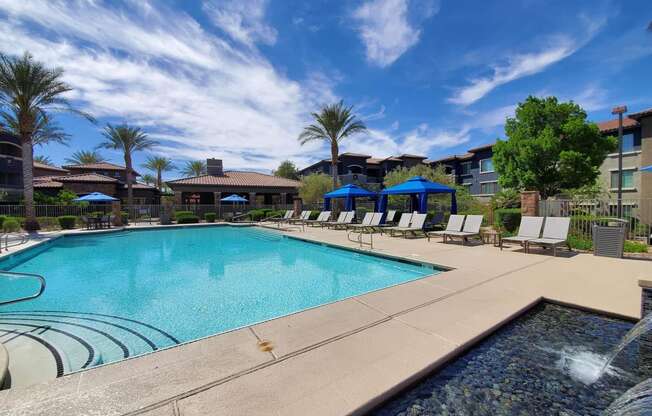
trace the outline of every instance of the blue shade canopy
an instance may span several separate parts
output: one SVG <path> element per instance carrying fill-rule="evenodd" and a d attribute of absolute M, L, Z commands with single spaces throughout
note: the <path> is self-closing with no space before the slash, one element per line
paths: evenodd
<path fill-rule="evenodd" d="M 118 199 L 99 192 L 94 192 L 81 197 L 79 197 L 74 199 L 74 201 L 79 201 L 79 202 L 83 201 L 90 202 L 105 202 L 118 201 Z"/>
<path fill-rule="evenodd" d="M 383 190 L 379 201 L 379 211 L 384 212 L 387 207 L 387 199 L 388 195 L 411 195 L 413 209 L 418 208 L 419 213 L 427 213 L 427 198 L 429 194 L 447 193 L 451 194 L 451 214 L 457 214 L 456 189 L 445 185 L 430 181 L 420 176 L 415 176 L 402 183 Z"/>
<path fill-rule="evenodd" d="M 330 203 L 332 198 L 345 198 L 345 210 L 349 211 L 355 209 L 355 198 L 362 197 L 377 199 L 377 193 L 365 189 L 353 184 L 349 184 L 330 192 L 324 194 L 324 209 L 326 210 L 330 209 Z"/>
<path fill-rule="evenodd" d="M 233 194 L 229 196 L 221 199 L 221 201 L 226 202 L 247 202 L 247 199 L 235 194 Z"/>
<path fill-rule="evenodd" d="M 646 167 L 644 167 L 640 169 L 641 171 L 652 172 L 652 165 Z"/>

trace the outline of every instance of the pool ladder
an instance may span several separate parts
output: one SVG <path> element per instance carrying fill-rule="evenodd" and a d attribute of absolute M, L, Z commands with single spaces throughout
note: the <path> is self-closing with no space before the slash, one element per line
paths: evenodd
<path fill-rule="evenodd" d="M 347 232 L 347 239 L 352 242 L 357 243 L 360 245 L 360 249 L 361 249 L 365 246 L 369 246 L 370 249 L 373 249 L 373 232 L 365 233 L 364 231 L 356 230 L 351 230 Z M 370 238 L 369 242 L 364 241 L 362 236 L 366 234 L 370 236 Z M 350 237 L 353 234 L 358 234 L 357 238 L 354 239 Z"/>
<path fill-rule="evenodd" d="M 9 275 L 11 279 L 18 279 L 31 278 L 39 280 L 39 287 L 38 291 L 34 294 L 28 296 L 16 298 L 10 300 L 0 301 L 0 306 L 21 302 L 35 299 L 42 295 L 46 287 L 46 282 L 44 277 L 40 275 L 36 274 L 28 273 L 20 273 L 5 271 L 0 271 L 0 277 L 5 277 L 5 275 Z"/>

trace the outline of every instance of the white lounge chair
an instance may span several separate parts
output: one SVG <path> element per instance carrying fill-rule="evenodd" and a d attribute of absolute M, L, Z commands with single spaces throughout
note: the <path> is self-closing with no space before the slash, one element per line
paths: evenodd
<path fill-rule="evenodd" d="M 346 229 L 352 222 L 355 216 L 355 211 L 347 211 L 343 221 L 340 223 L 336 223 L 329 226 L 330 228 L 335 229 Z"/>
<path fill-rule="evenodd" d="M 398 223 L 396 226 L 385 226 L 382 228 L 382 232 L 391 232 L 391 230 L 396 229 L 404 229 L 409 228 L 412 218 L 413 214 L 411 213 L 402 213 Z"/>
<path fill-rule="evenodd" d="M 343 225 L 349 224 L 352 222 L 355 212 L 353 211 L 342 211 L 339 215 L 336 221 L 330 221 L 321 223 L 321 227 L 329 227 L 329 228 L 338 226 Z"/>
<path fill-rule="evenodd" d="M 347 224 L 346 228 L 349 229 L 353 228 L 357 226 L 368 226 L 371 222 L 373 218 L 374 214 L 373 212 L 366 212 L 364 216 L 362 222 L 359 224 Z"/>
<path fill-rule="evenodd" d="M 366 213 L 361 224 L 352 224 L 347 227 L 350 229 L 355 231 L 353 232 L 358 232 L 373 231 L 373 228 L 379 226 L 382 219 L 383 213 L 377 213 Z"/>
<path fill-rule="evenodd" d="M 303 210 L 298 218 L 292 218 L 287 220 L 287 222 L 291 224 L 298 223 L 300 224 L 303 223 L 309 219 L 312 211 L 306 210 Z"/>
<path fill-rule="evenodd" d="M 279 217 L 270 217 L 265 219 L 265 221 L 278 222 L 282 222 L 286 220 L 290 219 L 293 213 L 293 210 L 286 210 L 286 211 L 283 216 Z"/>
<path fill-rule="evenodd" d="M 395 222 L 396 210 L 389 210 L 385 219 L 385 223 L 388 224 L 394 223 Z"/>
<path fill-rule="evenodd" d="M 427 233 L 428 241 L 429 241 L 431 235 L 437 236 L 441 236 L 445 238 L 445 234 L 448 232 L 457 232 L 462 231 L 465 215 L 452 214 L 450 216 L 445 230 L 438 231 L 434 231 Z"/>
<path fill-rule="evenodd" d="M 307 220 L 305 221 L 306 225 L 313 226 L 317 226 L 321 225 L 321 223 L 329 221 L 331 216 L 331 211 L 322 211 L 317 218 L 318 219 L 312 220 Z"/>
<path fill-rule="evenodd" d="M 416 236 L 418 234 L 422 234 L 427 237 L 427 235 L 425 232 L 424 227 L 427 214 L 423 214 L 415 213 L 417 214 L 412 214 L 410 224 L 408 227 L 394 227 L 388 228 L 390 235 L 401 234 L 404 238 L 410 235 Z"/>
<path fill-rule="evenodd" d="M 456 238 L 461 238 L 464 245 L 470 237 L 479 237 L 480 233 L 480 228 L 482 224 L 483 219 L 483 215 L 467 215 L 463 225 L 462 231 L 455 231 L 445 232 L 443 235 L 444 240 L 442 241 L 445 243 L 447 239 Z"/>
<path fill-rule="evenodd" d="M 545 217 L 522 216 L 517 236 L 503 237 L 500 242 L 500 249 L 503 250 L 503 245 L 504 241 L 517 243 L 521 244 L 527 251 L 527 242 L 532 240 L 537 239 L 541 236 L 541 231 Z"/>
<path fill-rule="evenodd" d="M 533 239 L 526 242 L 526 251 L 529 251 L 530 244 L 531 245 L 546 247 L 553 247 L 553 255 L 556 256 L 558 246 L 566 245 L 571 252 L 572 250 L 568 241 L 568 233 L 570 225 L 570 217 L 546 217 L 543 233 L 541 238 Z"/>

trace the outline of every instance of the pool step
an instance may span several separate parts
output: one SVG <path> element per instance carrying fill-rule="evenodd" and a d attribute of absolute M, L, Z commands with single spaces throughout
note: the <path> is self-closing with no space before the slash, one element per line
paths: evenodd
<path fill-rule="evenodd" d="M 101 364 L 116 361 L 180 343 L 178 339 L 164 331 L 146 323 L 131 319 L 110 315 L 90 313 L 61 311 L 9 311 L 0 313 L 0 340 L 9 351 L 11 382 L 12 386 L 30 384 Z M 34 363 L 35 355 L 39 359 Z"/>

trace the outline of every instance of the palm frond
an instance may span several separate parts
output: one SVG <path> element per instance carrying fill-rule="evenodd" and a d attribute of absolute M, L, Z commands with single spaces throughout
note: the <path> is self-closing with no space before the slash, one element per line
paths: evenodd
<path fill-rule="evenodd" d="M 332 143 L 336 143 L 347 137 L 366 131 L 367 129 L 364 123 L 356 118 L 353 112 L 353 106 L 346 107 L 342 100 L 337 103 L 324 106 L 319 113 L 311 113 L 316 123 L 305 127 L 299 136 L 298 140 L 302 145 L 310 141 L 319 140 L 324 140 Z"/>
<path fill-rule="evenodd" d="M 206 162 L 201 160 L 195 161 L 186 161 L 185 165 L 180 171 L 184 176 L 191 177 L 200 176 L 206 174 L 207 169 Z"/>
<path fill-rule="evenodd" d="M 83 164 L 89 164 L 98 163 L 106 161 L 106 160 L 100 153 L 95 150 L 78 150 L 72 154 L 70 158 L 66 158 L 65 161 L 68 164 L 74 165 Z"/>

